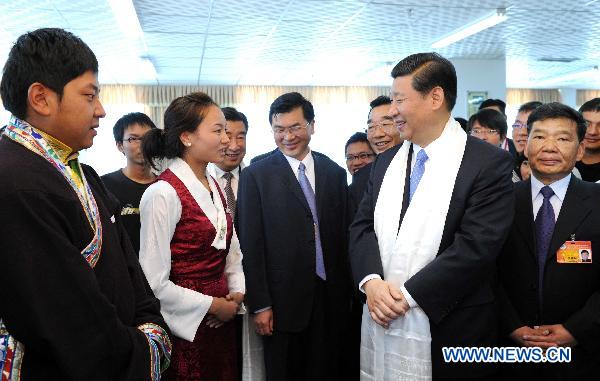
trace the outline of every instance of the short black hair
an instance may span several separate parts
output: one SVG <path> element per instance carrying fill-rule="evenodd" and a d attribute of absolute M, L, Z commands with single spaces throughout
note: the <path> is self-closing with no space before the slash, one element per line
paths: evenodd
<path fill-rule="evenodd" d="M 124 132 L 129 126 L 136 124 L 149 127 L 151 129 L 157 128 L 153 121 L 145 114 L 140 112 L 133 112 L 125 115 L 118 119 L 113 128 L 113 134 L 115 141 L 121 143 L 123 142 Z"/>
<path fill-rule="evenodd" d="M 249 127 L 248 122 L 246 117 L 243 113 L 232 107 L 222 107 L 221 109 L 227 121 L 241 121 L 244 125 L 247 133 Z"/>
<path fill-rule="evenodd" d="M 269 114 L 269 123 L 272 124 L 272 119 L 273 115 L 281 113 L 287 113 L 298 107 L 302 108 L 304 118 L 309 123 L 314 120 L 314 113 L 313 104 L 298 92 L 290 92 L 280 96 L 274 100 L 270 107 Z"/>
<path fill-rule="evenodd" d="M 370 108 L 371 110 L 376 107 L 383 105 L 391 104 L 391 100 L 389 96 L 381 95 L 371 101 L 370 104 Z"/>
<path fill-rule="evenodd" d="M 21 35 L 12 47 L 5 65 L 0 87 L 0 94 L 5 108 L 18 118 L 22 119 L 26 118 L 28 103 L 28 89 L 34 83 L 38 82 L 54 91 L 61 99 L 65 85 L 74 79 L 89 71 L 98 73 L 98 63 L 96 57 L 92 51 L 82 40 L 71 33 L 59 28 L 43 28 Z"/>
<path fill-rule="evenodd" d="M 492 130 L 498 131 L 501 137 L 501 138 L 505 138 L 507 133 L 508 128 L 506 119 L 503 114 L 496 110 L 488 108 L 485 108 L 480 110 L 469 118 L 468 125 L 468 131 L 471 131 L 475 122 L 477 122 L 481 125 Z"/>
<path fill-rule="evenodd" d="M 585 249 L 584 248 L 581 252 L 582 255 L 584 252 L 588 254 L 589 256 L 589 251 Z"/>
<path fill-rule="evenodd" d="M 451 62 L 437 53 L 417 53 L 409 56 L 400 61 L 392 70 L 391 75 L 394 78 L 414 74 L 412 82 L 412 87 L 421 94 L 429 93 L 432 89 L 438 86 L 443 89 L 448 111 L 451 111 L 455 105 L 457 96 L 457 78 L 455 68 Z"/>
<path fill-rule="evenodd" d="M 531 112 L 543 105 L 543 103 L 538 101 L 529 101 L 531 102 L 527 102 L 521 105 L 518 110 L 518 113 L 523 112 Z"/>
<path fill-rule="evenodd" d="M 579 108 L 579 112 L 581 113 L 586 112 L 600 112 L 600 97 L 598 97 L 587 101 Z"/>
<path fill-rule="evenodd" d="M 389 96 L 381 95 L 376 98 L 370 102 L 370 109 L 368 115 L 368 119 L 370 119 L 370 117 L 372 110 L 376 107 L 378 107 L 384 105 L 389 105 L 391 104 L 391 100 Z"/>
<path fill-rule="evenodd" d="M 503 115 L 506 116 L 506 103 L 503 101 L 499 99 L 486 99 L 480 104 L 479 109 L 480 110 L 491 107 L 498 107 Z"/>
<path fill-rule="evenodd" d="M 565 118 L 574 121 L 576 125 L 578 139 L 579 143 L 583 140 L 586 132 L 587 124 L 581 113 L 568 106 L 558 102 L 553 102 L 544 104 L 533 111 L 529 116 L 527 122 L 527 127 L 528 133 L 530 133 L 534 122 L 539 121 L 543 121 L 549 119 Z"/>
<path fill-rule="evenodd" d="M 363 132 L 356 132 L 349 138 L 345 144 L 344 152 L 346 152 L 347 148 L 350 144 L 361 142 L 367 143 L 366 144 L 370 147 L 368 148 L 372 151 L 371 147 L 367 138 L 367 134 Z"/>

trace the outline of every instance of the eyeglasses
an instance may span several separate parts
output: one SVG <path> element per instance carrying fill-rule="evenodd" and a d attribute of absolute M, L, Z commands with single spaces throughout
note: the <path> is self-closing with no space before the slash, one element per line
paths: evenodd
<path fill-rule="evenodd" d="M 394 132 L 394 123 L 391 121 L 386 121 L 388 120 L 377 123 L 372 123 L 367 125 L 367 129 L 364 131 L 369 135 L 373 135 L 375 132 L 377 128 L 379 128 L 384 132 L 389 134 Z"/>
<path fill-rule="evenodd" d="M 139 137 L 131 136 L 126 139 L 123 140 L 125 140 L 130 144 L 136 143 L 141 141 L 143 138 L 144 137 Z"/>
<path fill-rule="evenodd" d="M 477 128 L 471 130 L 471 135 L 477 136 L 490 135 L 498 135 L 499 133 L 499 131 L 498 130 L 488 129 L 481 129 Z"/>
<path fill-rule="evenodd" d="M 301 131 L 302 129 L 306 129 L 311 123 L 312 122 L 308 122 L 304 125 L 298 124 L 288 127 L 282 127 L 278 126 L 273 128 L 274 135 L 275 134 L 280 136 L 287 135 L 288 131 L 294 135 Z"/>
<path fill-rule="evenodd" d="M 515 121 L 513 125 L 512 126 L 513 129 L 526 128 L 527 126 L 527 125 L 522 123 L 519 121 Z"/>
<path fill-rule="evenodd" d="M 365 160 L 375 155 L 376 154 L 372 153 L 361 152 L 361 153 L 353 155 L 354 154 L 349 154 L 346 156 L 346 160 L 347 162 L 351 162 L 358 159 L 363 160 Z"/>

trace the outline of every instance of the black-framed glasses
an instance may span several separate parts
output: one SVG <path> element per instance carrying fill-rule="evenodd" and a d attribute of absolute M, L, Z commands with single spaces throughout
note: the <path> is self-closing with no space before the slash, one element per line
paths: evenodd
<path fill-rule="evenodd" d="M 131 136 L 123 140 L 126 141 L 130 144 L 137 143 L 137 142 L 141 142 L 142 138 L 143 137 L 139 137 Z"/>
<path fill-rule="evenodd" d="M 361 160 L 365 160 L 371 157 L 375 156 L 375 154 L 374 153 L 360 152 L 362 153 L 354 154 L 348 154 L 346 157 L 346 161 L 349 162 L 359 159 Z"/>

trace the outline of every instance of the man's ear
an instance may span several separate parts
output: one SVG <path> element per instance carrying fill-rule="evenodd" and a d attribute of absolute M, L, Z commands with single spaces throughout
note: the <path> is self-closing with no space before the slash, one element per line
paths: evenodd
<path fill-rule="evenodd" d="M 123 142 L 116 142 L 116 146 L 119 151 L 125 155 L 124 153 L 123 146 Z"/>
<path fill-rule="evenodd" d="M 441 87 L 437 86 L 431 90 L 430 94 L 432 102 L 432 108 L 435 110 L 442 108 L 440 107 L 445 107 L 444 104 L 444 91 Z"/>
<path fill-rule="evenodd" d="M 34 82 L 36 83 L 31 84 L 28 90 L 28 94 L 27 98 L 28 102 L 28 112 L 32 112 L 45 117 L 50 116 L 52 109 L 54 105 L 58 100 L 57 94 L 53 91 L 44 85 L 38 82 Z"/>

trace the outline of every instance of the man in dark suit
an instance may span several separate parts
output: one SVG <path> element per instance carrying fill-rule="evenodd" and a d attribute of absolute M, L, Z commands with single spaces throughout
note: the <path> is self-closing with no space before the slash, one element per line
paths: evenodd
<path fill-rule="evenodd" d="M 268 157 L 274 153 L 275 153 L 279 150 L 277 148 L 272 151 L 267 152 L 256 156 L 254 157 L 250 160 L 250 164 L 252 164 L 265 158 Z"/>
<path fill-rule="evenodd" d="M 324 155 L 310 150 L 309 144 L 315 123 L 312 104 L 299 93 L 288 93 L 277 98 L 270 107 L 269 116 L 278 150 L 267 157 L 250 165 L 242 173 L 239 186 L 237 214 L 239 239 L 244 256 L 243 263 L 247 288 L 246 301 L 250 311 L 254 313 L 257 332 L 264 337 L 265 362 L 268 380 L 339 380 L 339 342 L 350 304 L 347 255 L 347 219 L 346 215 L 347 191 L 345 170 Z"/>
<path fill-rule="evenodd" d="M 429 367 L 418 376 L 438 378 L 489 377 L 493 370 L 483 364 L 462 364 L 444 363 L 442 356 L 442 347 L 457 346 L 494 346 L 496 339 L 496 306 L 491 282 L 495 269 L 495 262 L 512 222 L 513 204 L 511 181 L 512 164 L 508 153 L 475 138 L 467 136 L 450 114 L 456 99 L 456 72 L 449 61 L 435 53 L 420 53 L 405 58 L 393 68 L 392 102 L 390 113 L 405 142 L 379 155 L 374 163 L 367 189 L 350 230 L 350 255 L 355 284 L 366 293 L 368 310 L 363 316 L 363 346 L 371 344 L 364 340 L 381 327 L 365 332 L 364 320 L 369 318 L 385 329 L 385 345 L 374 349 L 382 352 L 383 368 L 365 369 L 387 377 L 410 368 Z M 404 217 L 419 197 L 419 192 L 429 192 L 430 196 L 424 203 L 439 197 L 448 198 L 447 210 L 437 238 L 440 244 L 427 253 L 432 258 L 402 284 L 392 283 L 386 277 L 380 251 L 384 240 L 395 242 L 415 239 L 401 232 L 406 229 Z M 386 332 L 390 326 L 411 315 L 425 313 L 431 339 L 429 360 L 424 352 L 422 361 L 415 361 L 389 356 L 388 351 L 402 350 L 387 341 L 398 335 L 399 330 Z M 398 202 L 403 205 L 398 210 L 400 224 L 393 237 L 377 236 L 378 217 L 374 212 L 378 203 L 382 203 L 378 209 L 384 211 Z M 403 188 L 397 190 L 398 197 L 394 199 L 394 188 L 389 199 L 381 199 L 385 178 L 403 162 L 393 159 L 401 152 L 407 152 L 406 170 L 399 175 L 405 179 Z M 424 182 L 428 171 L 441 166 L 441 173 L 452 158 L 456 178 L 444 187 L 448 190 L 440 194 L 436 182 Z M 452 130 L 465 153 L 451 145 L 440 147 L 437 141 Z M 434 221 L 441 216 L 426 218 L 427 211 L 412 210 L 412 222 Z M 421 150 L 432 156 L 422 164 L 416 164 Z M 361 356 L 361 368 L 368 367 L 369 356 Z M 419 259 L 408 247 L 407 261 Z M 445 156 L 435 155 L 441 151 L 449 153 Z M 387 219 L 383 224 L 394 223 L 393 219 Z M 418 172 L 423 177 L 415 181 Z M 396 368 L 400 362 L 406 367 Z M 401 255 L 393 251 L 392 257 Z"/>
<path fill-rule="evenodd" d="M 512 339 L 507 345 L 537 346 L 544 348 L 559 346 L 572 348 L 571 362 L 567 364 L 528 364 L 506 367 L 506 379 L 583 380 L 596 379 L 600 373 L 600 264 L 594 262 L 593 252 L 600 249 L 600 185 L 581 181 L 570 173 L 584 152 L 585 120 L 577 111 L 558 103 L 550 103 L 541 106 L 532 112 L 528 119 L 529 138 L 525 149 L 532 172 L 530 180 L 515 185 L 516 208 L 515 221 L 499 259 L 501 334 Z M 589 262 L 585 262 L 584 252 L 591 253 Z"/>

